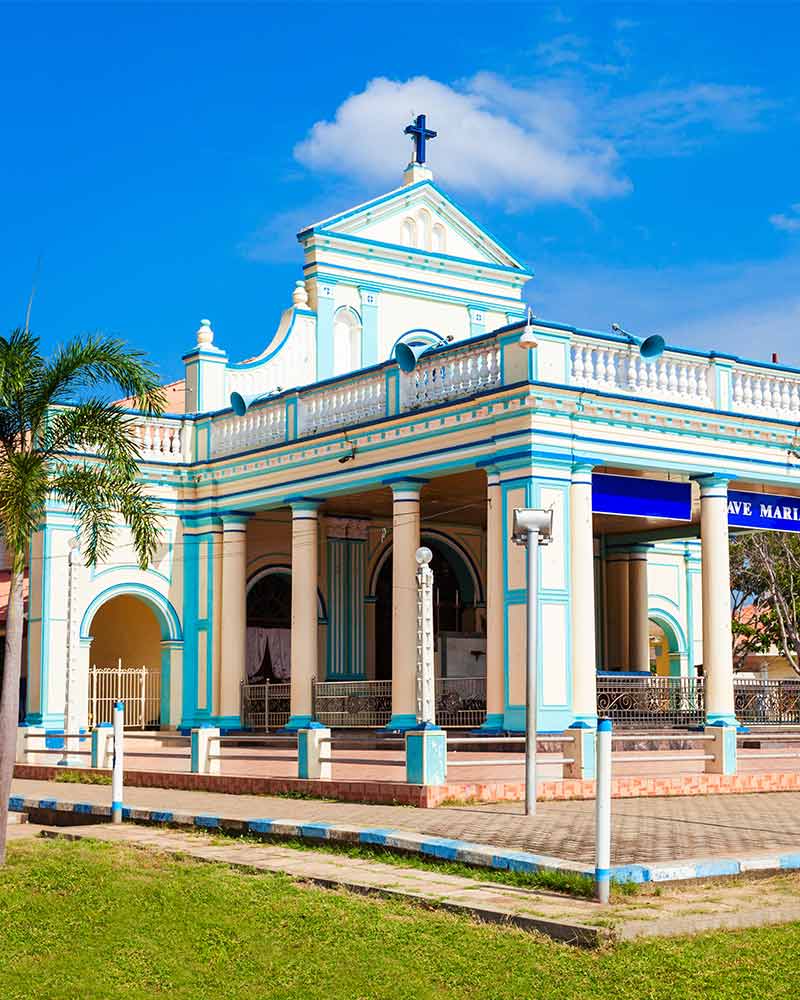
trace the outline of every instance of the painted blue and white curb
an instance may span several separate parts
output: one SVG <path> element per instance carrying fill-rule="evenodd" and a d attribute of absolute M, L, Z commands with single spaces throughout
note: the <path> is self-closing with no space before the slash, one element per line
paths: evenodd
<path fill-rule="evenodd" d="M 533 853 L 394 829 L 357 827 L 340 824 L 279 818 L 234 819 L 210 814 L 194 814 L 124 807 L 122 819 L 143 824 L 168 825 L 218 831 L 222 833 L 336 842 L 374 846 L 487 868 L 519 872 L 549 872 L 583 875 L 594 880 L 595 871 L 592 865 Z M 618 865 L 611 868 L 611 880 L 617 883 L 658 883 L 732 876 L 757 871 L 800 870 L 800 853 L 790 852 L 751 856 L 683 860 L 663 863 Z M 13 812 L 53 811 L 95 817 L 103 821 L 111 821 L 111 807 L 89 803 L 10 796 L 8 809 Z"/>

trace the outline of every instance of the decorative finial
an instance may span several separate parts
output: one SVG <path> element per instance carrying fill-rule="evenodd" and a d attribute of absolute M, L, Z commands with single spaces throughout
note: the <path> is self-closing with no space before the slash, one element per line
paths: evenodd
<path fill-rule="evenodd" d="M 209 319 L 201 319 L 199 328 L 197 331 L 197 344 L 200 345 L 211 344 L 213 341 L 214 333 L 211 327 L 211 323 Z"/>
<path fill-rule="evenodd" d="M 295 282 L 295 287 L 292 294 L 292 300 L 295 307 L 304 307 L 308 305 L 308 294 L 303 280 L 299 280 Z"/>

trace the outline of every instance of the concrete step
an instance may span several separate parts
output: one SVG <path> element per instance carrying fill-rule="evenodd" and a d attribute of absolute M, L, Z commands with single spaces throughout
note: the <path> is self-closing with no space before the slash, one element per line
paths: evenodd
<path fill-rule="evenodd" d="M 11 811 L 8 815 L 8 825 L 20 825 L 28 822 L 28 815 L 27 813 Z"/>

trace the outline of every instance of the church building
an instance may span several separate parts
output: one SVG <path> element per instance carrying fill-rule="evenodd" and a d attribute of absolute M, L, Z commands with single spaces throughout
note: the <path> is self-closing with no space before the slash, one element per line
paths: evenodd
<path fill-rule="evenodd" d="M 204 318 L 183 357 L 186 377 L 167 387 L 170 411 L 155 419 L 130 411 L 141 448 L 141 474 L 164 513 L 159 553 L 147 570 L 138 569 L 127 528 L 121 523 L 113 557 L 94 568 L 84 565 L 70 513 L 53 503 L 34 537 L 29 567 L 26 721 L 55 731 L 104 721 L 112 698 L 125 696 L 132 724 L 177 728 L 301 728 L 317 717 L 330 725 L 407 729 L 417 723 L 417 548 L 433 551 L 437 719 L 444 724 L 513 732 L 525 727 L 526 551 L 511 540 L 515 508 L 552 510 L 552 541 L 538 550 L 538 722 L 542 733 L 597 724 L 599 681 L 619 673 L 705 679 L 707 723 L 734 721 L 728 550 L 728 527 L 795 527 L 800 507 L 796 428 L 800 415 L 800 371 L 719 354 L 684 350 L 653 337 L 644 343 L 618 329 L 606 334 L 530 317 L 522 294 L 532 272 L 439 188 L 426 161 L 426 142 L 436 138 L 421 115 L 408 129 L 415 152 L 399 187 L 300 230 L 297 278 L 271 337 L 258 357 L 244 362 L 232 355 L 236 331 L 219 338 Z"/>

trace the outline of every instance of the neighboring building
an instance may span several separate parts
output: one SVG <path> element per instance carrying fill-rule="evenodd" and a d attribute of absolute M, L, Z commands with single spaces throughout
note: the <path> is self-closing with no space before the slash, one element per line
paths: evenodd
<path fill-rule="evenodd" d="M 164 541 L 148 570 L 137 569 L 127 529 L 121 525 L 113 559 L 88 569 L 74 546 L 74 520 L 56 505 L 50 507 L 31 548 L 27 720 L 54 729 L 98 718 L 104 689 L 90 687 L 90 668 L 144 668 L 153 679 L 144 721 L 171 727 L 253 724 L 258 685 L 271 681 L 271 719 L 301 727 L 316 713 L 342 724 L 369 721 L 404 728 L 416 723 L 416 550 L 422 541 L 434 551 L 438 674 L 444 720 L 517 731 L 524 725 L 525 551 L 510 541 L 514 507 L 553 509 L 553 542 L 539 552 L 539 727 L 549 732 L 596 719 L 596 668 L 690 676 L 703 663 L 710 721 L 733 718 L 727 542 L 728 522 L 787 520 L 786 510 L 800 511 L 800 476 L 791 452 L 800 405 L 800 372 L 726 356 L 648 346 L 649 362 L 627 335 L 597 333 L 534 319 L 527 330 L 522 290 L 532 273 L 442 192 L 418 156 L 398 189 L 301 230 L 302 274 L 264 352 L 248 362 L 233 361 L 206 319 L 185 356 L 185 380 L 169 386 L 171 412 L 158 419 L 138 418 L 143 476 L 164 508 Z M 395 358 L 401 344 L 419 357 L 414 371 L 402 371 Z M 782 494 L 765 513 L 757 498 L 763 491 Z"/>

